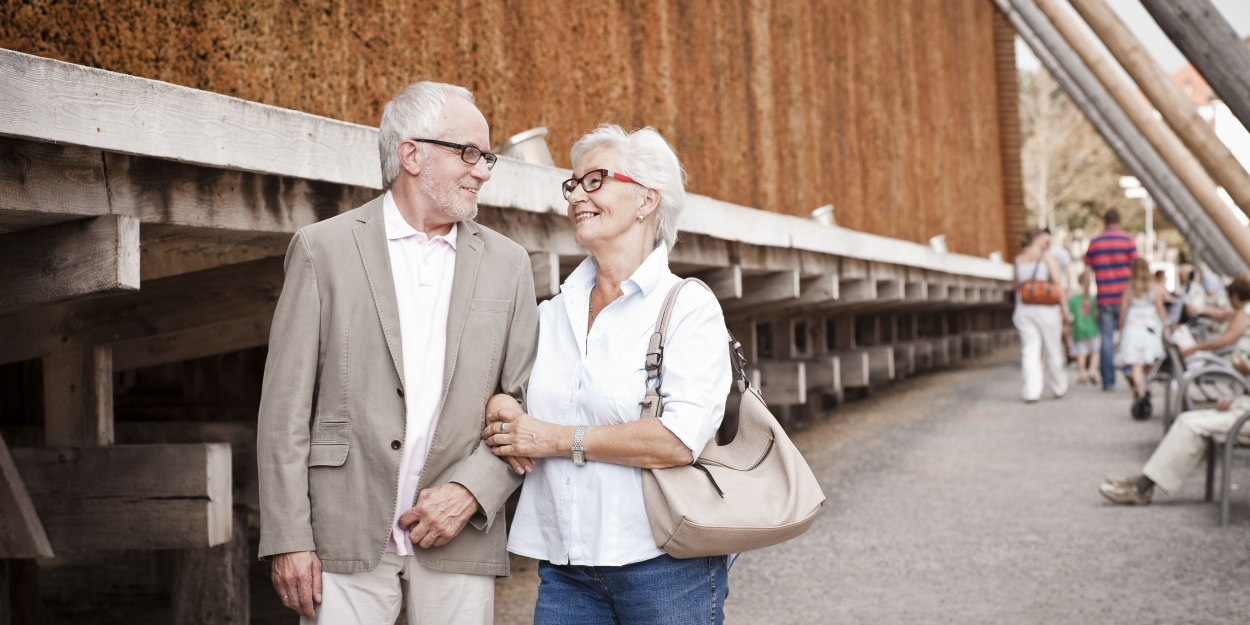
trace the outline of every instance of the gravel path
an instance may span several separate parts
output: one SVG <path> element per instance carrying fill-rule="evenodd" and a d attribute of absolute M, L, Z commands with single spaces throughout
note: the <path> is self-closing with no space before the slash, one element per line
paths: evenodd
<path fill-rule="evenodd" d="M 794 436 L 830 496 L 825 513 L 810 532 L 790 543 L 742 556 L 731 572 L 728 623 L 1013 623 L 1244 623 L 1250 620 L 1250 496 L 1235 491 L 1232 527 L 1220 529 L 1216 505 L 1203 503 L 1200 470 L 1173 496 L 1160 496 L 1147 508 L 1120 508 L 1105 503 L 1096 491 L 1105 472 L 1135 473 L 1160 438 L 1159 418 L 1137 423 L 1129 419 L 1127 392 L 1103 393 L 1091 387 L 1075 386 L 1066 398 L 1025 405 L 1018 398 L 1020 380 L 1016 354 L 1009 350 L 958 369 L 921 376 L 850 404 Z M 536 581 L 531 562 L 516 559 L 516 574 L 498 585 L 497 624 L 529 623 Z M 1234 482 L 1250 483 L 1250 472 L 1242 461 L 1235 469 Z"/>

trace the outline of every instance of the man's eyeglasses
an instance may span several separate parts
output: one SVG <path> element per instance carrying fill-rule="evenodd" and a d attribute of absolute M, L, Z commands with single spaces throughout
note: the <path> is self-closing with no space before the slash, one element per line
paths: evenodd
<path fill-rule="evenodd" d="M 561 186 L 566 201 L 580 184 L 584 191 L 589 194 L 599 189 L 606 178 L 614 178 L 620 181 L 642 185 L 639 182 L 625 175 L 605 169 L 597 169 L 586 172 L 581 178 L 571 178 L 564 181 Z"/>
<path fill-rule="evenodd" d="M 490 152 L 486 152 L 475 146 L 454 143 L 432 139 L 415 139 L 409 139 L 415 142 L 419 142 L 432 144 L 459 150 L 461 158 L 464 162 L 473 165 L 477 164 L 480 160 L 485 159 L 486 163 L 488 169 L 492 169 L 498 158 L 496 154 Z"/>

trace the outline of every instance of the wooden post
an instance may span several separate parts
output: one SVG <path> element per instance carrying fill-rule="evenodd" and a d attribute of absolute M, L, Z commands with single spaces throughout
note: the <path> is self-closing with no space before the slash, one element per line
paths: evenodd
<path fill-rule="evenodd" d="M 1117 74 L 1113 63 L 1103 54 L 1094 40 L 1088 36 L 1075 16 L 1063 7 L 1059 0 L 1036 0 L 1037 4 L 1088 66 L 1190 191 L 1237 251 L 1244 262 L 1250 264 L 1250 231 L 1243 227 L 1230 212 L 1218 194 L 1215 183 L 1172 131 L 1160 120 L 1154 117 L 1153 111 L 1140 97 L 1134 85 Z"/>
<path fill-rule="evenodd" d="M 247 511 L 241 507 L 236 507 L 234 513 L 233 538 L 224 544 L 205 549 L 193 549 L 174 551 L 172 557 L 172 585 L 171 595 L 174 625 L 246 625 L 250 618 L 248 570 L 251 561 L 248 540 Z"/>
<path fill-rule="evenodd" d="M 1194 248 L 1195 254 L 1225 275 L 1237 275 L 1249 268 L 1214 223 L 1198 206 L 1194 198 L 1149 143 L 1050 23 L 1032 0 L 994 0 L 999 9 L 1006 15 L 1020 35 L 1125 164 L 1142 182 L 1159 203 L 1159 207 L 1186 237 Z"/>
<path fill-rule="evenodd" d="M 1072 4 L 1119 62 L 1146 94 L 1169 125 L 1245 214 L 1250 215 L 1250 176 L 1227 147 L 1216 135 L 1211 125 L 1204 121 L 1193 107 L 1140 43 L 1103 0 L 1072 0 Z M 1240 48 L 1245 52 L 1246 46 L 1241 43 Z"/>
<path fill-rule="evenodd" d="M 94 346 L 50 355 L 43 358 L 43 372 L 46 445 L 50 447 L 73 447 L 107 445 L 113 442 L 113 373 L 111 348 L 104 346 Z"/>
<path fill-rule="evenodd" d="M 1140 0 L 1142 4 L 1177 47 L 1203 76 L 1220 98 L 1246 127 L 1250 127 L 1250 50 L 1209 0 Z"/>

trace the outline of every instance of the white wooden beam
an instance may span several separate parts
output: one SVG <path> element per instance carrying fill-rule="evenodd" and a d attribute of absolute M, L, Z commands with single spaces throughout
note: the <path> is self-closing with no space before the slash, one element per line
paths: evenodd
<path fill-rule="evenodd" d="M 7 113 L 0 121 L 0 134 L 37 142 L 79 145 L 107 153 L 191 164 L 199 168 L 230 170 L 307 181 L 318 196 L 337 186 L 376 192 L 381 185 L 376 129 L 141 78 L 109 72 L 0 49 L 0 109 Z M 677 226 L 685 234 L 796 252 L 804 251 L 1002 279 L 1009 278 L 1010 266 L 960 254 L 939 254 L 920 244 L 815 224 L 811 220 L 739 206 L 691 194 Z M 479 199 L 484 207 L 504 207 L 534 214 L 562 213 L 565 205 L 556 188 L 569 171 L 503 158 Z M 551 248 L 528 247 L 532 251 L 559 251 Z M 286 187 L 298 190 L 299 184 L 291 180 Z"/>
<path fill-rule="evenodd" d="M 109 215 L 0 235 L 0 314 L 20 309 L 84 296 L 137 290 L 140 283 L 139 252 L 140 248 L 139 225 L 134 218 Z"/>
<path fill-rule="evenodd" d="M 535 293 L 537 298 L 546 298 L 556 296 L 560 291 L 560 260 L 558 255 L 552 252 L 531 252 L 530 257 L 531 265 L 535 286 Z"/>
<path fill-rule="evenodd" d="M 5 443 L 4 439 L 0 437 L 0 521 L 0 560 L 15 558 L 50 558 L 54 556 L 54 552 L 20 474 Z"/>
<path fill-rule="evenodd" d="M 225 444 L 111 446 L 91 448 L 15 448 L 11 452 L 53 546 L 57 553 L 120 549 L 160 549 L 203 548 L 221 544 L 231 539 L 233 522 L 231 485 L 230 447 Z"/>
<path fill-rule="evenodd" d="M 376 129 L 141 78 L 0 49 L 0 108 L 7 113 L 0 117 L 0 134 L 51 142 L 83 145 L 113 152 L 145 155 L 215 167 L 263 172 L 379 189 L 381 185 Z"/>

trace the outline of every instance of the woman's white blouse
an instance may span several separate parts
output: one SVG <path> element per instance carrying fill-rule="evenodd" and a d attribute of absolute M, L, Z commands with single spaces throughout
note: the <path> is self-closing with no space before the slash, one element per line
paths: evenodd
<path fill-rule="evenodd" d="M 560 294 L 539 306 L 539 342 L 527 394 L 527 409 L 534 418 L 561 425 L 616 425 L 638 420 L 646 383 L 645 355 L 662 303 L 679 279 L 669 270 L 667 248 L 661 244 L 621 287 L 623 295 L 600 312 L 592 329 L 587 335 L 589 296 L 596 277 L 596 261 L 588 257 L 563 283 Z M 590 461 L 579 467 L 568 458 L 539 459 L 525 479 L 507 547 L 513 553 L 558 564 L 617 566 L 642 561 L 661 555 L 652 536 L 644 505 L 641 468 Z M 728 338 L 722 311 L 714 295 L 696 284 L 682 289 L 670 319 L 664 356 L 662 423 L 697 456 L 719 428 L 731 383 Z"/>

